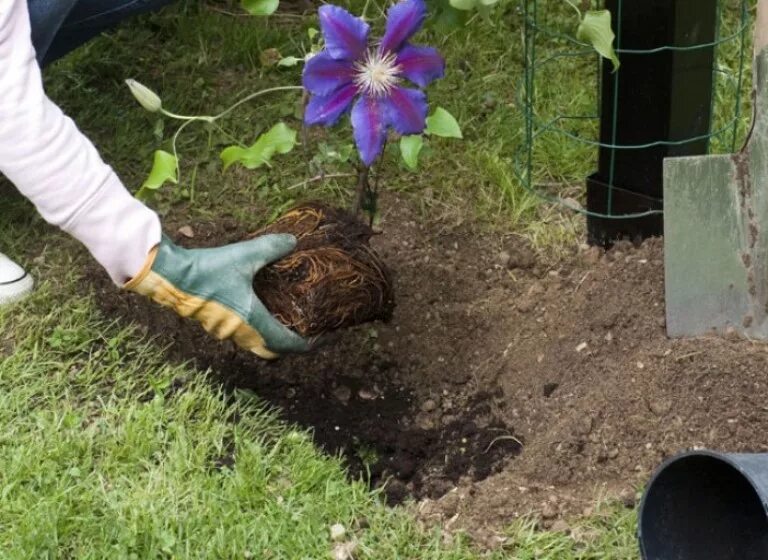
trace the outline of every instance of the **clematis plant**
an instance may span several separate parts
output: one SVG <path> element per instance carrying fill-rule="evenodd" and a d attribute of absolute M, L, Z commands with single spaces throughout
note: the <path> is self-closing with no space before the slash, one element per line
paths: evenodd
<path fill-rule="evenodd" d="M 440 106 L 428 117 L 428 104 L 424 88 L 445 74 L 445 62 L 435 48 L 410 43 L 412 36 L 420 30 L 427 16 L 425 0 L 401 0 L 387 10 L 384 35 L 375 43 L 370 37 L 370 26 L 363 17 L 357 17 L 337 5 L 323 5 L 318 9 L 320 32 L 309 29 L 311 47 L 304 57 L 283 57 L 274 49 L 268 49 L 277 66 L 290 66 L 303 62 L 302 86 L 273 87 L 250 94 L 217 115 L 181 115 L 168 111 L 156 93 L 134 80 L 126 80 L 131 92 L 145 110 L 182 123 L 171 138 L 170 151 L 156 150 L 151 173 L 137 196 L 147 199 L 166 182 L 179 183 L 180 170 L 177 140 L 181 132 L 191 123 L 201 123 L 238 142 L 227 147 L 220 154 L 225 169 L 236 163 L 250 169 L 270 166 L 272 157 L 290 152 L 297 143 L 297 133 L 284 123 L 279 123 L 261 135 L 250 145 L 238 141 L 221 126 L 221 120 L 244 103 L 266 94 L 300 91 L 304 94 L 304 126 L 334 126 L 350 112 L 354 143 L 359 155 L 355 212 L 365 210 L 372 220 L 376 212 L 377 187 L 381 173 L 376 173 L 373 189 L 369 178 L 371 169 L 381 158 L 392 132 L 399 137 L 402 160 L 408 168 L 415 169 L 426 136 L 461 138 L 461 131 L 454 117 Z M 326 174 L 322 169 L 319 175 L 288 188 L 294 188 L 331 177 L 348 177 L 348 173 Z M 326 159 L 333 151 L 321 142 L 324 157 L 315 156 L 311 162 Z M 349 162 L 349 153 L 341 149 L 337 154 L 339 162 Z M 306 136 L 302 134 L 302 141 L 306 150 Z"/>
<path fill-rule="evenodd" d="M 363 166 L 359 173 L 356 211 L 362 207 L 371 213 L 375 212 L 375 193 L 368 182 L 369 169 L 381 155 L 385 147 L 390 129 L 403 136 L 420 135 L 427 127 L 428 103 L 423 88 L 444 75 L 445 62 L 436 49 L 426 46 L 413 45 L 408 41 L 422 26 L 427 14 L 424 0 L 401 0 L 388 9 L 384 36 L 377 42 L 370 41 L 370 25 L 339 6 L 324 5 L 319 8 L 319 20 L 325 48 L 307 61 L 303 73 L 303 86 L 311 95 L 305 111 L 304 122 L 308 125 L 334 126 L 350 109 L 354 140 Z M 414 149 L 414 139 L 400 145 L 406 162 L 413 161 L 407 152 Z M 406 87 L 405 80 L 416 87 Z"/>

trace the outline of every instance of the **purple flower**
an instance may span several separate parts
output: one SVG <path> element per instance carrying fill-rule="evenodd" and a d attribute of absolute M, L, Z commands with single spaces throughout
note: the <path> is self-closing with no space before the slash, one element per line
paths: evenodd
<path fill-rule="evenodd" d="M 324 5 L 319 8 L 319 20 L 325 43 L 325 49 L 307 61 L 303 74 L 303 85 L 312 95 L 305 113 L 305 124 L 332 126 L 352 107 L 351 116 L 355 142 L 364 164 L 369 167 L 382 151 L 389 126 L 404 135 L 421 133 L 424 129 L 428 107 L 425 93 L 420 89 L 404 88 L 401 84 L 404 78 L 422 89 L 444 74 L 444 61 L 435 49 L 407 43 L 411 36 L 419 30 L 426 16 L 425 0 L 402 0 L 388 9 L 385 34 L 377 46 L 369 46 L 369 25 L 338 6 Z"/>

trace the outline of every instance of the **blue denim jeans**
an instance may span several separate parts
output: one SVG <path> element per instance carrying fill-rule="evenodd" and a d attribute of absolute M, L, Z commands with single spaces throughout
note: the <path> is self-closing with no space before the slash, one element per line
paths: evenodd
<path fill-rule="evenodd" d="M 29 11 L 32 31 L 32 38 L 40 65 L 44 66 L 62 57 L 99 34 L 115 26 L 126 18 L 159 9 L 175 0 L 28 0 Z"/>

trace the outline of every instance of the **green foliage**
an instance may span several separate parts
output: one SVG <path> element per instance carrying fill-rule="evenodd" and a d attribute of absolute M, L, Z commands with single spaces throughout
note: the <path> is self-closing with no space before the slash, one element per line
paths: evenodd
<path fill-rule="evenodd" d="M 255 169 L 265 165 L 269 165 L 274 154 L 287 154 L 295 147 L 297 132 L 281 122 L 274 126 L 267 132 L 261 135 L 254 144 L 246 148 L 239 146 L 229 146 L 222 151 L 220 156 L 225 170 L 234 163 L 238 163 L 249 169 Z"/>
<path fill-rule="evenodd" d="M 458 10 L 469 11 L 475 8 L 479 0 L 449 0 L 450 5 Z"/>
<path fill-rule="evenodd" d="M 345 164 L 349 163 L 353 160 L 355 153 L 355 148 L 353 144 L 348 142 L 336 144 L 330 144 L 326 142 L 319 142 L 317 146 L 317 152 L 312 159 L 311 164 L 313 169 L 320 173 L 326 165 L 333 164 Z"/>
<path fill-rule="evenodd" d="M 283 58 L 278 61 L 277 66 L 284 67 L 291 67 L 295 66 L 300 63 L 304 59 L 293 56 L 288 56 Z"/>
<path fill-rule="evenodd" d="M 279 0 L 241 0 L 242 7 L 250 14 L 254 16 L 267 16 L 273 14 L 279 6 Z"/>
<path fill-rule="evenodd" d="M 440 33 L 447 33 L 455 31 L 467 24 L 473 15 L 473 11 L 455 9 L 450 3 L 450 0 L 432 0 L 431 5 L 433 16 L 427 21 L 427 25 Z"/>
<path fill-rule="evenodd" d="M 460 12 L 476 12 L 487 21 L 490 21 L 490 16 L 494 7 L 498 5 L 500 0 L 448 0 L 448 7 Z M 438 13 L 439 23 L 457 26 L 465 22 L 461 17 L 451 13 L 444 9 Z"/>
<path fill-rule="evenodd" d="M 424 146 L 424 135 L 458 139 L 462 139 L 463 137 L 460 127 L 455 117 L 442 107 L 438 107 L 426 120 L 426 126 L 423 135 L 410 135 L 401 137 L 399 146 L 401 158 L 408 169 L 415 170 L 418 166 L 419 156 Z"/>
<path fill-rule="evenodd" d="M 426 125 L 425 134 L 449 138 L 455 138 L 459 139 L 463 138 L 461 129 L 455 117 L 442 107 L 438 107 L 426 120 Z"/>
<path fill-rule="evenodd" d="M 611 60 L 614 71 L 618 70 L 620 63 L 613 46 L 615 36 L 611 26 L 611 14 L 609 10 L 586 11 L 577 31 L 577 39 L 584 41 L 589 42 L 602 57 Z"/>
<path fill-rule="evenodd" d="M 423 146 L 423 137 L 420 135 L 403 136 L 400 141 L 400 149 L 403 160 L 408 168 L 412 170 L 416 169 L 418 165 L 418 158 Z"/>
<path fill-rule="evenodd" d="M 150 198 L 152 194 L 165 184 L 166 182 L 170 182 L 174 184 L 178 184 L 178 159 L 172 154 L 162 150 L 157 150 L 154 154 L 153 165 L 149 175 L 142 185 L 136 196 L 139 200 L 146 200 Z"/>

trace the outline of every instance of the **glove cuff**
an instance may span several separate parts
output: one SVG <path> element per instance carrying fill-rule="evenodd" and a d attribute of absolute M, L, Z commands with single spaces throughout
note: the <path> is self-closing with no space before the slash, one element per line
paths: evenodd
<path fill-rule="evenodd" d="M 146 296 L 150 296 L 153 290 L 149 290 L 144 281 L 145 281 L 151 271 L 158 253 L 159 246 L 155 246 L 150 251 L 140 271 L 123 286 L 124 289 L 138 293 Z"/>

